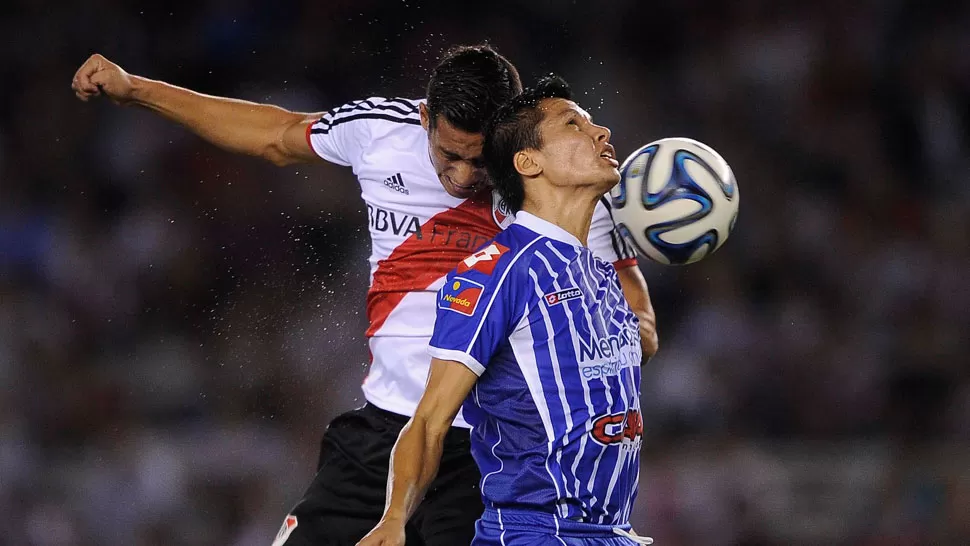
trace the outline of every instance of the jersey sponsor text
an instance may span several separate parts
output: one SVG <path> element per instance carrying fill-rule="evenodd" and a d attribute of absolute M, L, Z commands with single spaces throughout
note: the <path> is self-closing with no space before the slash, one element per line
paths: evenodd
<path fill-rule="evenodd" d="M 423 238 L 420 219 L 415 216 L 404 214 L 398 214 L 380 207 L 367 204 L 368 222 L 370 229 L 380 232 L 391 232 L 395 235 L 399 235 L 407 237 L 414 233 L 419 240 Z"/>
<path fill-rule="evenodd" d="M 439 304 L 440 308 L 450 310 L 468 316 L 474 315 L 479 300 L 484 288 L 482 284 L 460 277 L 456 277 L 450 284 L 443 287 Z"/>
<path fill-rule="evenodd" d="M 611 360 L 620 358 L 631 349 L 638 346 L 640 342 L 638 332 L 627 329 L 622 329 L 617 334 L 599 338 L 585 339 L 579 336 L 579 358 L 580 362 Z"/>

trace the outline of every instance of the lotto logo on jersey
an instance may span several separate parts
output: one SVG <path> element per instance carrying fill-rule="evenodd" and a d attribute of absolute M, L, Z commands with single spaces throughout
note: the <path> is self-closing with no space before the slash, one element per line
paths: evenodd
<path fill-rule="evenodd" d="M 569 300 L 582 297 L 582 293 L 580 289 L 576 288 L 570 288 L 543 295 L 543 297 L 548 307 L 550 307 Z"/>
<path fill-rule="evenodd" d="M 468 316 L 473 316 L 484 288 L 482 284 L 460 277 L 455 277 L 452 281 L 441 289 L 438 305 L 439 308 L 453 311 Z"/>
<path fill-rule="evenodd" d="M 459 262 L 456 272 L 460 274 L 471 270 L 475 270 L 488 275 L 492 274 L 499 260 L 509 249 L 509 248 L 496 242 L 493 242 L 483 249 Z"/>
<path fill-rule="evenodd" d="M 604 445 L 611 445 L 626 442 L 634 442 L 643 435 L 643 424 L 641 415 L 638 410 L 632 409 L 626 412 L 602 416 L 595 420 L 590 434 L 596 441 Z"/>

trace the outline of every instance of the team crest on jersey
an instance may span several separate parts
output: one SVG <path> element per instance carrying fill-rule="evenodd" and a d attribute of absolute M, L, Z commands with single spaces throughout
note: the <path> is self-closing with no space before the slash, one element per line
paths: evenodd
<path fill-rule="evenodd" d="M 507 228 L 515 220 L 511 210 L 505 201 L 496 190 L 492 190 L 492 208 L 493 218 L 496 224 L 503 230 Z"/>
<path fill-rule="evenodd" d="M 468 316 L 473 316 L 484 289 L 483 285 L 474 281 L 461 277 L 455 277 L 451 282 L 443 287 L 440 292 L 438 306 L 441 309 L 447 309 Z"/>
<path fill-rule="evenodd" d="M 556 305 L 569 300 L 582 297 L 582 291 L 578 288 L 572 287 L 555 292 L 546 294 L 543 297 L 548 307 Z"/>
<path fill-rule="evenodd" d="M 499 260 L 509 249 L 509 248 L 496 242 L 493 242 L 481 250 L 459 262 L 456 272 L 460 274 L 472 270 L 478 271 L 487 275 L 491 275 L 495 268 Z"/>
<path fill-rule="evenodd" d="M 286 541 L 298 525 L 297 517 L 293 515 L 287 515 L 283 524 L 271 546 L 282 546 Z"/>

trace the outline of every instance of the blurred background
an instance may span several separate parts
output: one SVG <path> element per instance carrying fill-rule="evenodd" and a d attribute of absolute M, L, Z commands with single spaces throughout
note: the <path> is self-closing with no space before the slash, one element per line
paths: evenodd
<path fill-rule="evenodd" d="M 204 91 L 315 112 L 371 95 L 420 97 L 429 71 L 449 44 L 489 41 L 517 64 L 527 84 L 549 70 L 566 75 L 596 120 L 609 126 L 621 156 L 656 138 L 687 135 L 712 145 L 730 161 L 743 191 L 740 220 L 729 242 L 711 258 L 681 269 L 642 263 L 659 319 L 661 350 L 644 371 L 645 448 L 635 528 L 663 545 L 970 545 L 970 124 L 970 4 L 928 0 L 790 1 L 615 0 L 608 2 L 545 0 L 439 4 L 417 1 L 185 0 L 165 2 L 5 0 L 0 10 L 0 271 L 0 544 L 23 546 L 267 546 L 312 477 L 320 436 L 330 418 L 363 402 L 358 386 L 366 372 L 364 303 L 369 245 L 360 192 L 350 170 L 332 166 L 277 168 L 253 158 L 231 156 L 140 109 L 77 101 L 68 87 L 73 73 L 89 54 L 99 51 L 131 72 Z"/>

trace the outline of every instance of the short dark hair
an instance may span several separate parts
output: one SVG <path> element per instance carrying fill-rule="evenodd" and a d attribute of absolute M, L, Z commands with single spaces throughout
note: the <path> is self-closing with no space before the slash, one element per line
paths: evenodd
<path fill-rule="evenodd" d="M 513 212 L 521 210 L 525 194 L 523 180 L 514 165 L 515 154 L 526 149 L 540 150 L 543 144 L 539 128 L 544 116 L 538 105 L 542 99 L 557 98 L 572 100 L 572 93 L 567 81 L 554 74 L 550 74 L 539 80 L 535 87 L 525 91 L 500 108 L 488 122 L 484 130 L 483 156 L 488 174 L 495 188 Z"/>
<path fill-rule="evenodd" d="M 435 128 L 438 115 L 442 115 L 457 128 L 470 133 L 479 133 L 490 116 L 503 104 L 522 91 L 521 79 L 515 66 L 488 44 L 454 46 L 448 50 L 433 71 L 427 89 L 427 106 L 430 128 Z"/>

